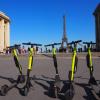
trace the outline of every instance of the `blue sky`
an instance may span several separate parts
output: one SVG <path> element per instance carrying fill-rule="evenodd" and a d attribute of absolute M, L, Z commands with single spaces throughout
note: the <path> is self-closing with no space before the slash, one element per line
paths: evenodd
<path fill-rule="evenodd" d="M 96 7 L 100 1 L 98 0 L 0 0 L 0 10 L 10 17 L 11 21 L 10 34 L 11 41 L 11 45 L 15 43 L 29 42 L 30 41 L 32 42 L 45 44 L 53 42 L 61 42 L 61 40 L 63 32 L 63 16 L 65 13 L 66 17 L 66 25 L 68 40 L 69 42 L 73 40 L 81 39 L 84 41 L 95 41 L 95 22 L 93 14 L 92 14 Z"/>

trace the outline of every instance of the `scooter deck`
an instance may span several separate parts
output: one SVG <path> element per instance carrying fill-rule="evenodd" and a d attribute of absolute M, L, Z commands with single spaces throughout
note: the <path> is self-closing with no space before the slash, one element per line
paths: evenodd
<path fill-rule="evenodd" d="M 54 86 L 59 88 L 60 90 L 61 86 L 61 81 L 58 73 L 55 77 L 55 79 Z"/>
<path fill-rule="evenodd" d="M 60 79 L 58 82 L 57 80 L 54 84 L 54 86 L 59 87 L 60 90 L 61 84 Z"/>

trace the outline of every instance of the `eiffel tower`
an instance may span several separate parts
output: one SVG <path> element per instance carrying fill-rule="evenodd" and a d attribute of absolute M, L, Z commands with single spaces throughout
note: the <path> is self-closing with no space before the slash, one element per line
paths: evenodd
<path fill-rule="evenodd" d="M 66 16 L 64 14 L 63 19 L 63 35 L 62 39 L 61 48 L 62 50 L 68 47 L 68 39 L 66 35 Z M 66 43 L 66 47 L 64 47 L 64 43 Z"/>

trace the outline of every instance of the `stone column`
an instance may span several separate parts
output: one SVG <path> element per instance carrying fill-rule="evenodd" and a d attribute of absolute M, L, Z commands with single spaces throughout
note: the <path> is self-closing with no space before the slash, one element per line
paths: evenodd
<path fill-rule="evenodd" d="M 100 15 L 96 16 L 95 17 L 96 29 L 96 45 L 97 51 L 100 51 Z"/>
<path fill-rule="evenodd" d="M 95 10 L 93 14 L 95 17 L 95 24 L 96 36 L 96 47 L 97 51 L 100 51 L 100 3 L 99 3 Z"/>
<path fill-rule="evenodd" d="M 9 22 L 7 22 L 5 23 L 4 36 L 4 48 L 8 47 L 10 44 L 10 36 L 9 38 L 10 34 L 9 36 L 10 30 L 10 26 Z"/>
<path fill-rule="evenodd" d="M 0 51 L 3 51 L 4 47 L 4 19 L 0 19 Z"/>

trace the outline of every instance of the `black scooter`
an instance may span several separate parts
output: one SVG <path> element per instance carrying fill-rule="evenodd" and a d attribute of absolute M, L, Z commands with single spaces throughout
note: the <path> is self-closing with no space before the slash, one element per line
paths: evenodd
<path fill-rule="evenodd" d="M 78 57 L 77 56 L 77 44 L 82 41 L 80 40 L 76 41 L 72 41 L 71 43 L 68 43 L 68 45 L 74 45 L 73 53 L 72 57 L 72 61 L 71 72 L 70 70 L 68 75 L 69 81 L 69 85 L 67 86 L 69 86 L 67 90 L 64 95 L 65 99 L 66 100 L 72 100 L 75 93 L 74 84 L 74 75 L 77 70 Z"/>
<path fill-rule="evenodd" d="M 92 45 L 97 43 L 93 43 L 92 41 L 90 42 L 84 42 L 82 43 L 87 45 L 87 53 L 86 60 L 88 69 L 89 67 L 90 77 L 89 82 L 88 82 L 93 91 L 92 92 L 95 96 L 96 97 L 98 98 L 96 95 L 98 95 L 100 100 L 100 98 L 100 87 L 95 79 L 95 77 L 93 75 L 94 68 L 93 65 L 92 60 L 91 47 L 89 46 L 93 46 Z M 98 100 L 98 99 L 97 98 L 97 100 Z"/>
<path fill-rule="evenodd" d="M 51 46 L 52 48 L 52 54 L 54 65 L 56 72 L 55 79 L 52 89 L 53 87 L 52 91 L 53 90 L 52 92 L 54 93 L 54 97 L 58 98 L 59 93 L 61 89 L 61 82 L 60 77 L 58 72 L 58 68 L 56 54 L 56 48 L 53 46 L 58 45 L 62 44 L 60 43 L 52 43 L 54 44 L 45 45 L 45 47 Z"/>
<path fill-rule="evenodd" d="M 26 83 L 24 87 L 22 88 L 20 92 L 21 92 L 23 96 L 27 96 L 30 88 L 33 87 L 33 86 L 30 80 L 30 72 L 32 71 L 33 63 L 33 55 L 35 54 L 33 49 L 33 45 L 34 46 L 38 47 L 36 46 L 41 46 L 43 45 L 39 44 L 34 43 L 34 44 L 30 42 L 28 43 L 21 43 L 24 45 L 32 45 L 30 46 L 32 47 L 28 48 L 29 56 L 28 64 L 27 75 L 26 74 L 27 78 Z"/>
<path fill-rule="evenodd" d="M 15 64 L 19 71 L 20 75 L 18 75 L 18 77 L 16 81 L 13 80 L 11 81 L 14 81 L 13 84 L 9 85 L 11 86 L 6 85 L 6 84 L 1 87 L 1 95 L 4 96 L 6 95 L 8 91 L 14 87 L 15 87 L 19 84 L 21 83 L 21 84 L 25 82 L 25 78 L 22 72 L 22 67 L 19 62 L 18 59 L 17 49 L 21 46 L 16 44 L 13 46 L 7 47 L 11 50 Z"/>

